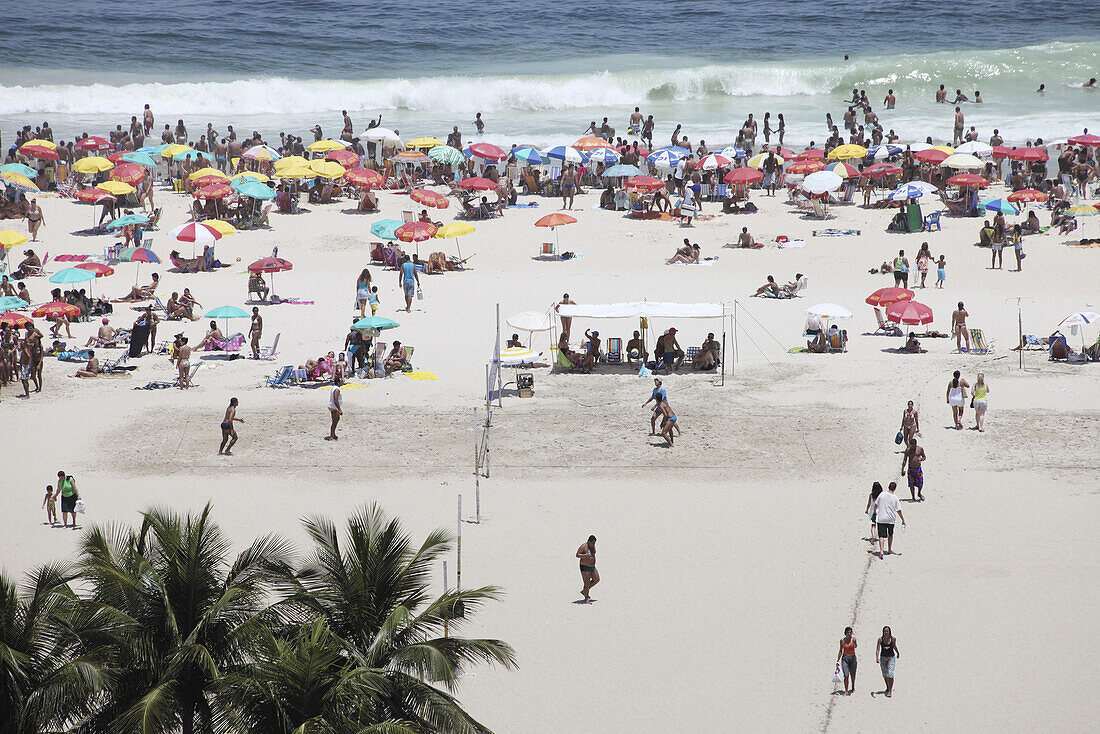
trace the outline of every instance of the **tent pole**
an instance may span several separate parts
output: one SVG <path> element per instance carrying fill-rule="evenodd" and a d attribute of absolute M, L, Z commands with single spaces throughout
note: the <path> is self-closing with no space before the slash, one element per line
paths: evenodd
<path fill-rule="evenodd" d="M 738 321 L 737 316 L 737 309 L 738 303 L 735 299 L 734 304 L 733 327 L 732 326 L 733 334 L 733 340 L 734 362 L 736 362 L 739 357 L 738 341 L 737 336 L 737 325 Z M 731 375 L 735 375 L 735 366 L 731 364 Z"/>

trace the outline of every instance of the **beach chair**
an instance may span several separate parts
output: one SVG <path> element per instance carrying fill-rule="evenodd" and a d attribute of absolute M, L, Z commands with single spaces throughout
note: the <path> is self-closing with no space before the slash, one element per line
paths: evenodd
<path fill-rule="evenodd" d="M 191 386 L 196 386 L 194 382 L 194 377 L 199 369 L 202 365 L 202 363 L 197 361 L 193 366 L 192 364 L 190 371 L 188 375 L 188 384 Z M 172 384 L 175 386 L 179 386 L 179 378 L 177 377 Z"/>
<path fill-rule="evenodd" d="M 797 209 L 809 212 L 814 210 L 814 201 L 803 195 L 793 195 L 792 201 Z"/>
<path fill-rule="evenodd" d="M 543 242 L 541 246 L 539 257 L 541 259 L 549 259 L 554 260 L 558 259 L 554 242 Z"/>
<path fill-rule="evenodd" d="M 43 256 L 41 263 L 42 263 L 40 267 L 28 266 L 24 271 L 24 277 L 43 277 L 46 275 L 45 268 L 51 258 L 48 252 Z"/>
<path fill-rule="evenodd" d="M 808 276 L 804 275 L 798 279 L 793 289 L 791 289 L 786 297 L 793 298 L 800 297 L 801 291 L 805 290 L 808 286 Z M 782 288 L 780 293 L 784 292 Z"/>
<path fill-rule="evenodd" d="M 270 227 L 269 215 L 273 207 L 273 204 L 267 204 L 261 213 L 254 221 L 254 226 L 259 226 L 261 225 Z"/>
<path fill-rule="evenodd" d="M 895 323 L 884 319 L 882 312 L 876 307 L 874 310 L 878 326 L 875 332 L 876 335 L 881 334 L 891 336 L 900 336 L 902 332 L 899 326 Z"/>
<path fill-rule="evenodd" d="M 123 351 L 121 355 L 114 360 L 105 361 L 101 366 L 101 372 L 111 374 L 124 371 L 121 368 L 127 361 L 129 357 L 129 351 Z"/>
<path fill-rule="evenodd" d="M 688 364 L 693 364 L 695 358 L 699 353 L 701 351 L 700 347 L 688 346 L 686 352 L 684 362 Z"/>
<path fill-rule="evenodd" d="M 571 373 L 578 372 L 587 373 L 591 371 L 570 360 L 566 354 L 560 350 L 555 349 L 556 355 L 556 366 L 562 370 L 566 370 Z"/>
<path fill-rule="evenodd" d="M 844 332 L 839 329 L 835 331 L 827 334 L 827 349 L 830 351 L 846 352 L 846 341 L 844 338 Z"/>
<path fill-rule="evenodd" d="M 844 185 L 840 201 L 846 203 L 852 203 L 856 187 L 852 182 L 848 181 Z"/>
<path fill-rule="evenodd" d="M 970 338 L 970 348 L 969 353 L 988 354 L 993 352 L 993 345 L 992 341 L 987 341 L 982 330 L 977 328 L 969 328 Z"/>
<path fill-rule="evenodd" d="M 525 188 L 524 193 L 527 195 L 535 195 L 540 193 L 535 177 L 529 174 L 523 177 L 524 185 Z"/>
<path fill-rule="evenodd" d="M 405 223 L 412 223 L 416 221 L 416 217 L 412 211 L 402 211 L 402 221 Z"/>
<path fill-rule="evenodd" d="M 267 347 L 261 346 L 259 353 L 261 360 L 273 360 L 278 353 L 277 349 L 281 335 L 281 332 L 277 333 L 271 345 Z"/>
<path fill-rule="evenodd" d="M 245 339 L 244 335 L 240 333 L 236 333 L 224 341 L 213 340 L 205 346 L 204 351 L 214 351 L 239 352 L 245 343 Z"/>
<path fill-rule="evenodd" d="M 924 217 L 921 229 L 922 233 L 926 231 L 931 232 L 934 226 L 936 231 L 940 231 L 942 229 L 940 219 L 943 213 L 937 211 L 929 214 Z"/>
<path fill-rule="evenodd" d="M 606 364 L 622 364 L 622 338 L 608 338 L 605 356 L 604 360 Z"/>
<path fill-rule="evenodd" d="M 728 195 L 728 185 L 724 183 L 719 183 L 714 186 L 712 197 L 712 201 L 724 201 Z"/>
<path fill-rule="evenodd" d="M 294 370 L 293 365 L 285 365 L 272 377 L 267 379 L 266 383 L 268 387 L 277 388 L 284 388 L 288 386 L 288 382 Z"/>
<path fill-rule="evenodd" d="M 1055 361 L 1066 361 L 1074 353 L 1069 346 L 1065 336 L 1057 332 L 1050 336 L 1048 341 L 1050 353 L 1050 360 Z"/>
<path fill-rule="evenodd" d="M 1021 346 L 1016 348 L 1017 350 L 1022 349 L 1026 351 L 1039 350 L 1046 350 L 1048 346 L 1047 340 L 1036 335 L 1025 334 L 1023 336 Z"/>

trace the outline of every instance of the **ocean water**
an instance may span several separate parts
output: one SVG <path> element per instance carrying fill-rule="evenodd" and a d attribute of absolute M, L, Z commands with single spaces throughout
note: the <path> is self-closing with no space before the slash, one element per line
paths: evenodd
<path fill-rule="evenodd" d="M 656 119 L 655 142 L 664 143 L 677 123 L 693 141 L 730 142 L 747 114 L 784 113 L 789 144 L 823 140 L 826 111 L 839 121 L 852 87 L 866 89 L 885 127 L 910 140 L 950 138 L 953 109 L 932 100 L 937 85 L 981 92 L 986 104 L 963 106 L 967 121 L 986 139 L 996 127 L 1012 143 L 1039 136 L 1052 140 L 1100 127 L 1100 90 L 1081 89 L 1080 83 L 1100 74 L 1100 19 L 1095 0 L 1066 0 L 1057 4 L 1012 0 L 994 6 L 932 0 L 909 6 L 839 0 L 719 3 L 688 0 L 668 4 L 651 0 L 537 3 L 518 1 L 363 2 L 178 0 L 107 6 L 91 0 L 70 0 L 64 7 L 71 24 L 60 32 L 56 16 L 31 6 L 4 8 L 0 37 L 11 52 L 0 61 L 0 128 L 7 143 L 21 124 L 49 122 L 62 139 L 83 131 L 99 135 L 151 105 L 159 126 L 183 118 L 191 130 L 229 125 L 275 139 L 281 130 L 304 134 L 315 123 L 334 135 L 341 127 L 340 109 L 348 109 L 360 130 L 376 115 L 405 136 L 444 135 L 456 124 L 470 138 L 476 111 L 486 119 L 486 141 L 546 144 L 573 141 L 591 121 L 607 116 L 622 135 L 635 105 Z M 899 98 L 895 111 L 880 107 L 888 88 Z"/>

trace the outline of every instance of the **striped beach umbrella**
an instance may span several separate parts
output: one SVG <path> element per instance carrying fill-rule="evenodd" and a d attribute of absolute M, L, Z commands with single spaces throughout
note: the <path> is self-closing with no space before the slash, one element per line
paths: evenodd
<path fill-rule="evenodd" d="M 541 165 L 545 160 L 540 151 L 533 147 L 527 146 L 512 149 L 510 154 L 513 159 L 530 165 Z"/>
<path fill-rule="evenodd" d="M 588 162 L 588 154 L 570 146 L 559 145 L 545 151 L 545 155 L 549 158 L 577 164 L 583 164 Z"/>
<path fill-rule="evenodd" d="M 589 150 L 589 161 L 593 163 L 601 163 L 607 166 L 614 166 L 620 161 L 620 154 L 611 147 L 600 147 Z"/>
<path fill-rule="evenodd" d="M 241 157 L 252 160 L 277 161 L 282 158 L 281 154 L 274 148 L 264 144 L 252 146 L 242 153 Z"/>
<path fill-rule="evenodd" d="M 465 164 L 466 158 L 462 152 L 451 146 L 445 145 L 438 145 L 430 149 L 427 154 L 430 159 L 440 164 L 456 166 Z"/>
<path fill-rule="evenodd" d="M 730 168 L 733 163 L 731 159 L 719 153 L 713 153 L 705 156 L 696 163 L 694 168 L 698 170 L 716 170 L 720 168 Z"/>

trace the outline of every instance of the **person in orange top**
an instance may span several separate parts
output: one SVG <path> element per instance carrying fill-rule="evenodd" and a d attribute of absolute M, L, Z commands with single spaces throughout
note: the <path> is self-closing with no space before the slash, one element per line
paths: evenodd
<path fill-rule="evenodd" d="M 856 654 L 857 642 L 853 635 L 852 627 L 845 627 L 844 636 L 840 641 L 837 660 L 841 668 L 844 680 L 844 689 L 845 695 L 852 695 L 855 690 L 855 686 L 857 663 Z M 849 690 L 849 678 L 852 684 Z"/>

